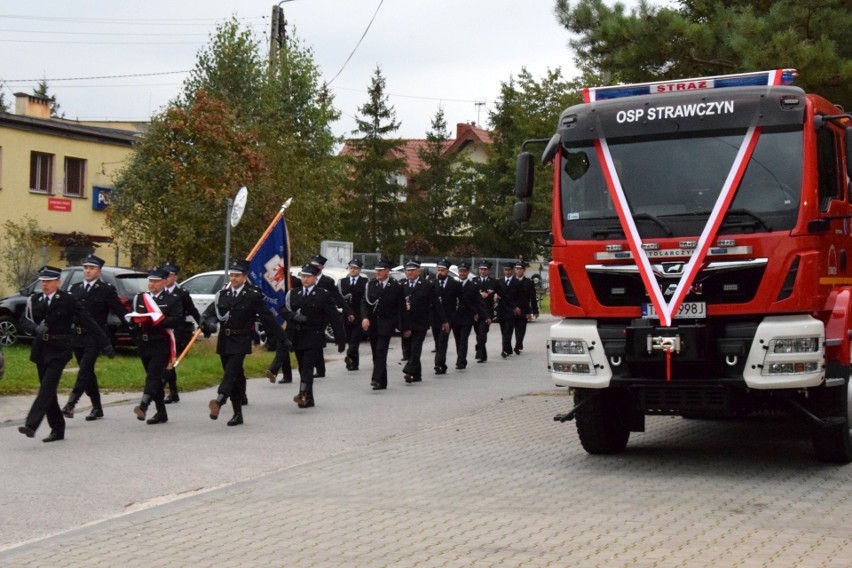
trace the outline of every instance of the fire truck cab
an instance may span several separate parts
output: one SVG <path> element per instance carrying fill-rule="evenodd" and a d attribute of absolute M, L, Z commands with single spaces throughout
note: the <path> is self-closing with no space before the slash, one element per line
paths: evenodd
<path fill-rule="evenodd" d="M 554 418 L 564 422 L 575 418 L 580 441 L 589 454 L 611 454 L 625 450 L 630 433 L 644 431 L 645 415 L 681 415 L 687 417 L 726 417 L 782 411 L 810 425 L 818 459 L 838 463 L 852 462 L 852 386 L 850 382 L 850 330 L 852 326 L 852 116 L 830 102 L 793 85 L 795 70 L 785 70 L 586 89 L 583 103 L 564 110 L 540 161 L 553 164 L 552 257 L 549 267 L 552 313 L 564 318 L 550 329 L 547 365 L 555 384 L 573 389 L 574 409 Z M 517 159 L 515 219 L 529 220 L 534 163 L 532 154 L 523 151 Z"/>

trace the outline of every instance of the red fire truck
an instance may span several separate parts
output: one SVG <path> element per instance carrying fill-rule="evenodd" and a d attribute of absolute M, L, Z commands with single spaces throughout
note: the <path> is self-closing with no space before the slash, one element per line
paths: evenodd
<path fill-rule="evenodd" d="M 850 331 L 852 319 L 852 117 L 833 103 L 793 85 L 797 72 L 785 70 L 586 89 L 583 102 L 564 111 L 540 161 L 553 164 L 552 257 L 549 268 L 552 313 L 563 318 L 549 330 L 548 367 L 555 384 L 573 389 L 573 410 L 555 417 L 559 422 L 575 419 L 580 441 L 589 454 L 612 454 L 625 450 L 630 433 L 644 431 L 646 415 L 680 415 L 686 417 L 730 417 L 783 410 L 813 428 L 813 446 L 819 460 L 840 463 L 852 462 L 852 386 L 850 382 Z M 517 161 L 515 219 L 522 222 L 530 218 L 534 157 L 523 151 Z"/>

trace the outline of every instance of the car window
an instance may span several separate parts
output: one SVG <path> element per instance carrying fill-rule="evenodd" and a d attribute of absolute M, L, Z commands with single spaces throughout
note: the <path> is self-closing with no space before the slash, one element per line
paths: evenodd
<path fill-rule="evenodd" d="M 116 275 L 115 280 L 115 284 L 118 295 L 129 299 L 138 294 L 148 290 L 147 274 L 137 273 L 139 274 L 126 274 Z"/>
<path fill-rule="evenodd" d="M 68 290 L 72 284 L 83 281 L 83 274 L 82 270 L 76 270 L 72 270 L 62 271 L 61 281 L 60 288 L 64 290 Z"/>
<path fill-rule="evenodd" d="M 181 283 L 179 285 L 191 294 L 214 294 L 223 286 L 222 281 L 223 275 L 217 274 L 212 274 L 208 275 L 201 275 L 193 277 Z"/>

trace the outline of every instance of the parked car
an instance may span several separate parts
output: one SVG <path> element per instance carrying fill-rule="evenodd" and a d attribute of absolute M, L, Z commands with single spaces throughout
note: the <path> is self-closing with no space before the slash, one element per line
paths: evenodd
<path fill-rule="evenodd" d="M 38 279 L 20 289 L 18 293 L 0 299 L 0 343 L 11 346 L 21 340 L 31 340 L 32 336 L 26 333 L 19 324 L 24 313 L 28 297 L 35 292 L 39 292 Z M 147 291 L 147 273 L 125 268 L 104 266 L 102 270 L 101 279 L 115 287 L 119 297 L 129 310 L 133 296 L 137 293 Z M 110 312 L 108 319 L 108 326 L 113 346 L 133 345 L 133 341 L 126 323 Z M 83 280 L 82 266 L 62 268 L 60 279 L 60 290 L 67 291 L 73 284 Z"/>

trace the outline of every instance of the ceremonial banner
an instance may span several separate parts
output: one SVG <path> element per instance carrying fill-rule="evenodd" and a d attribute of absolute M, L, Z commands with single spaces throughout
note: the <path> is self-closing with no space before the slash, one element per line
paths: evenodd
<path fill-rule="evenodd" d="M 250 269 L 248 275 L 250 281 L 262 291 L 267 306 L 281 325 L 285 322 L 278 312 L 279 307 L 283 306 L 286 293 L 290 285 L 290 273 L 289 242 L 285 219 L 282 215 L 267 236 L 260 244 L 250 262 Z"/>

